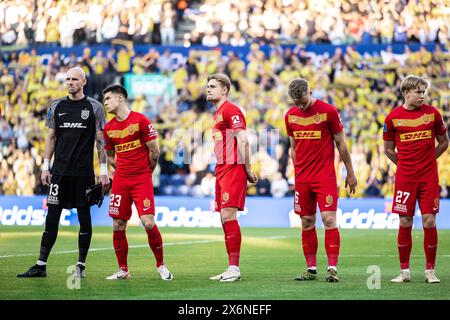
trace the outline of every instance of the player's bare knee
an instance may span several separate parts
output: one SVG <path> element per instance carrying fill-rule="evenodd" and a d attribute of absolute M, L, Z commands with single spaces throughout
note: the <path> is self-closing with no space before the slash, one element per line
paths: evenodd
<path fill-rule="evenodd" d="M 222 223 L 224 223 L 228 221 L 236 220 L 237 214 L 237 209 L 235 208 L 223 208 L 221 211 L 221 217 Z"/>
<path fill-rule="evenodd" d="M 236 220 L 236 218 L 231 216 L 222 216 L 221 219 L 222 223 L 228 222 L 229 221 Z"/>
<path fill-rule="evenodd" d="M 150 222 L 152 221 L 148 221 L 144 223 L 144 228 L 149 231 L 155 226 L 155 222 L 154 221 Z"/>
<path fill-rule="evenodd" d="M 309 230 L 313 229 L 315 226 L 315 220 L 316 222 L 315 216 L 303 216 L 301 217 L 302 229 L 306 231 Z"/>
<path fill-rule="evenodd" d="M 324 223 L 324 227 L 326 230 L 333 229 L 337 228 L 337 226 L 336 222 L 327 222 L 329 223 Z"/>
<path fill-rule="evenodd" d="M 422 223 L 424 228 L 433 228 L 436 226 L 435 215 L 433 214 L 426 214 L 422 215 Z"/>
<path fill-rule="evenodd" d="M 334 215 L 327 215 L 322 218 L 323 224 L 326 229 L 333 229 L 337 227 L 336 218 Z"/>
<path fill-rule="evenodd" d="M 325 229 L 333 229 L 337 227 L 337 224 L 335 219 L 327 219 L 323 220 L 323 222 Z"/>
<path fill-rule="evenodd" d="M 156 224 L 155 220 L 153 215 L 144 215 L 140 217 L 142 224 L 147 231 L 151 230 Z"/>
<path fill-rule="evenodd" d="M 127 221 L 119 219 L 114 219 L 113 222 L 113 230 L 116 231 L 125 231 L 127 226 Z"/>
<path fill-rule="evenodd" d="M 401 215 L 400 218 L 399 222 L 400 226 L 404 228 L 408 228 L 412 226 L 413 224 L 413 217 L 405 216 Z"/>

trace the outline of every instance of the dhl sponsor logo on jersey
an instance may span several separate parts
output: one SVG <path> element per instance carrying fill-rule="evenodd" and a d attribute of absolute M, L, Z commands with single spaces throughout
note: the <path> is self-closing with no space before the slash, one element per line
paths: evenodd
<path fill-rule="evenodd" d="M 223 121 L 223 117 L 221 113 L 220 116 L 219 114 L 214 122 L 214 126 L 218 123 Z"/>
<path fill-rule="evenodd" d="M 137 123 L 133 124 L 131 124 L 126 128 L 122 130 L 108 130 L 107 133 L 110 138 L 124 138 L 135 133 L 139 131 L 139 124 Z"/>
<path fill-rule="evenodd" d="M 118 153 L 132 150 L 138 148 L 140 145 L 141 147 L 141 142 L 138 138 L 137 140 L 116 145 L 115 147 L 115 151 Z"/>
<path fill-rule="evenodd" d="M 321 131 L 294 131 L 293 134 L 295 139 L 321 139 Z"/>
<path fill-rule="evenodd" d="M 321 113 L 323 114 L 316 113 L 315 115 L 305 118 L 300 117 L 292 115 L 288 115 L 288 122 L 291 123 L 306 126 L 313 124 L 318 124 L 327 120 L 327 113 Z"/>
<path fill-rule="evenodd" d="M 435 116 L 432 112 L 432 114 L 425 114 L 422 116 L 418 118 L 414 119 L 393 119 L 393 123 L 394 127 L 418 127 L 418 126 L 427 124 L 434 121 L 435 120 Z"/>
<path fill-rule="evenodd" d="M 422 131 L 419 131 L 407 133 L 400 134 L 400 141 L 402 142 L 418 140 L 426 139 L 430 139 L 432 138 L 432 134 L 431 130 L 426 130 Z"/>

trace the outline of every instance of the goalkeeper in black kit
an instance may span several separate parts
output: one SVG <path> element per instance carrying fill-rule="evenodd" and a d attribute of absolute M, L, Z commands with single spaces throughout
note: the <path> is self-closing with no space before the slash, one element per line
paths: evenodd
<path fill-rule="evenodd" d="M 94 187 L 95 179 L 93 164 L 93 155 L 94 143 L 96 143 L 100 165 L 100 181 L 102 188 L 102 192 L 107 192 L 109 185 L 107 166 L 107 157 L 104 148 L 103 128 L 105 124 L 105 113 L 102 104 L 95 100 L 84 95 L 83 89 L 87 81 L 83 69 L 76 67 L 69 70 L 66 75 L 66 84 L 68 95 L 53 102 L 48 111 L 46 122 L 48 132 L 45 143 L 44 163 L 42 169 L 41 179 L 43 184 L 50 187 L 47 198 L 48 213 L 46 217 L 45 226 L 41 241 L 40 254 L 36 264 L 24 273 L 16 275 L 20 277 L 47 277 L 46 264 L 53 245 L 56 241 L 61 213 L 63 209 L 76 208 L 80 227 L 78 239 L 79 256 L 76 266 L 76 276 L 85 277 L 85 264 L 92 236 L 92 227 L 90 211 L 90 205 L 99 204 L 103 194 L 87 190 Z M 54 154 L 54 160 L 50 169 L 50 160 Z"/>

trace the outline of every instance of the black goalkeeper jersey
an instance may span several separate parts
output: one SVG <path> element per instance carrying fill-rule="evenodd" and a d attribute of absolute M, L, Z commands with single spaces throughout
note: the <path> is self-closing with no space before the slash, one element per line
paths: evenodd
<path fill-rule="evenodd" d="M 54 160 L 52 170 L 52 175 L 71 176 L 94 176 L 93 161 L 93 151 L 97 131 L 102 131 L 105 124 L 105 113 L 102 104 L 94 99 L 85 96 L 82 100 L 72 100 L 66 97 L 57 100 L 53 102 L 48 111 L 46 122 L 46 126 L 55 130 L 55 141 Z"/>

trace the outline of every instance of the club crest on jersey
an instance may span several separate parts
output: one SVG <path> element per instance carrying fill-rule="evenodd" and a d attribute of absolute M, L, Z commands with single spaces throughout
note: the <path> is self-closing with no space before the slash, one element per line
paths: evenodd
<path fill-rule="evenodd" d="M 145 208 L 147 208 L 151 206 L 151 201 L 147 198 L 143 200 L 143 204 Z"/>
<path fill-rule="evenodd" d="M 89 115 L 89 110 L 85 109 L 86 110 L 82 110 L 81 113 L 81 118 L 84 120 L 88 119 Z"/>
<path fill-rule="evenodd" d="M 314 116 L 314 123 L 318 124 L 319 122 L 320 124 L 321 118 L 321 117 L 319 113 L 316 113 Z"/>
<path fill-rule="evenodd" d="M 424 114 L 422 118 L 424 123 L 427 124 L 431 121 L 430 116 L 428 114 Z"/>
<path fill-rule="evenodd" d="M 229 193 L 227 192 L 226 191 L 223 195 L 223 202 L 227 202 L 229 199 Z"/>
<path fill-rule="evenodd" d="M 329 206 L 333 204 L 333 196 L 329 194 L 329 195 L 326 196 L 326 204 Z"/>
<path fill-rule="evenodd" d="M 127 129 L 130 135 L 134 134 L 135 130 L 134 126 L 131 124 L 127 127 Z"/>

